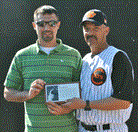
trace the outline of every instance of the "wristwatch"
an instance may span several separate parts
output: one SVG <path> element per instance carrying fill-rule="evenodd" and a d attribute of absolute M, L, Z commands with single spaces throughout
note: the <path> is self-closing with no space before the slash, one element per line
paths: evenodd
<path fill-rule="evenodd" d="M 86 111 L 90 111 L 91 110 L 90 105 L 90 104 L 89 100 L 86 100 L 86 107 L 83 109 Z"/>

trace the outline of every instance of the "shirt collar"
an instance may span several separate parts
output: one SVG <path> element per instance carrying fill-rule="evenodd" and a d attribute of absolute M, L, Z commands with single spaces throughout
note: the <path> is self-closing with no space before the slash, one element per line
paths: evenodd
<path fill-rule="evenodd" d="M 63 44 L 61 39 L 57 38 L 56 41 L 58 43 L 57 47 L 51 52 L 60 52 L 62 49 Z M 42 52 L 43 52 L 40 48 L 40 46 L 38 40 L 36 42 L 36 49 L 37 53 Z"/>

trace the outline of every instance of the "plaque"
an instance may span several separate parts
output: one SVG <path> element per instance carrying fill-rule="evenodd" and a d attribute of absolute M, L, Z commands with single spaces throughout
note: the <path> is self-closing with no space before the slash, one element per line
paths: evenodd
<path fill-rule="evenodd" d="M 65 102 L 65 100 L 74 98 L 75 97 L 80 98 L 81 95 L 79 94 L 81 93 L 80 90 L 80 83 L 78 82 L 74 82 L 72 83 L 68 83 L 52 84 L 46 84 L 45 87 L 45 100 L 46 102 L 50 101 L 60 103 L 58 104 L 63 103 Z"/>

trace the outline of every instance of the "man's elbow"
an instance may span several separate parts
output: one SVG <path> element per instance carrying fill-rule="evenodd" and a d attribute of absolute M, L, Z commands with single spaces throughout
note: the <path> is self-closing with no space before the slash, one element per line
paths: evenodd
<path fill-rule="evenodd" d="M 7 95 L 4 94 L 4 99 L 5 97 L 6 101 L 10 102 L 10 100 Z"/>
<path fill-rule="evenodd" d="M 4 97 L 7 101 L 11 101 L 10 98 L 9 90 L 5 87 L 4 90 Z"/>
<path fill-rule="evenodd" d="M 122 107 L 122 109 L 126 109 L 130 107 L 131 102 L 129 101 L 124 101 Z"/>
<path fill-rule="evenodd" d="M 8 93 L 4 92 L 4 98 L 8 101 L 10 101 L 10 99 L 7 94 Z"/>

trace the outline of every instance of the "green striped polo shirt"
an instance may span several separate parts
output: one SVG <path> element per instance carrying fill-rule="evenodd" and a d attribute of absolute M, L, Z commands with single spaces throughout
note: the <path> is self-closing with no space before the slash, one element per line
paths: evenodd
<path fill-rule="evenodd" d="M 13 88 L 16 90 L 27 90 L 29 91 L 31 83 L 37 79 L 39 79 L 39 78 L 43 80 L 47 83 L 61 83 L 74 82 L 79 81 L 80 73 L 81 72 L 82 60 L 80 53 L 75 49 L 62 43 L 62 39 L 57 39 L 58 46 L 55 49 L 51 51 L 49 55 L 42 51 L 39 46 L 38 41 L 36 43 L 29 46 L 17 52 L 13 59 L 6 78 L 4 85 L 9 88 Z M 74 112 L 68 113 L 70 114 L 58 115 L 54 115 L 49 112 L 46 105 L 44 104 L 45 100 L 44 94 L 44 90 L 42 90 L 39 95 L 38 95 L 32 99 L 24 102 L 25 110 L 25 131 L 38 132 L 76 132 L 77 130 L 76 120 Z"/>

